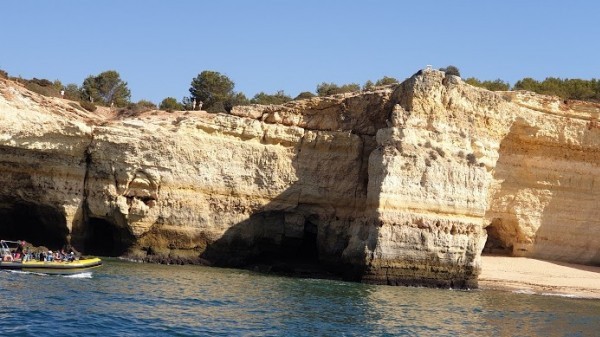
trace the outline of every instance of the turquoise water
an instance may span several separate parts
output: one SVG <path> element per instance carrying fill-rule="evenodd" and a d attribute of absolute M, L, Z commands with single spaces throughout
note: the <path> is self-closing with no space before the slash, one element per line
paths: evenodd
<path fill-rule="evenodd" d="M 400 335 L 415 336 L 598 336 L 600 332 L 600 301 L 491 291 L 464 291 L 367 285 L 327 280 L 300 279 L 272 276 L 237 270 L 192 266 L 171 266 L 133 263 L 111 260 L 91 274 L 67 277 L 8 272 L 0 272 L 1 326 L 0 335 L 15 336 L 392 336 Z"/>

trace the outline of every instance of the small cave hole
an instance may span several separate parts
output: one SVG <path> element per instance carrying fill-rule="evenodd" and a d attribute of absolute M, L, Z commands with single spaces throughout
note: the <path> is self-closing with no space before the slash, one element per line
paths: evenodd
<path fill-rule="evenodd" d="M 316 224 L 308 220 L 304 223 L 304 228 L 302 242 L 299 248 L 298 252 L 301 257 L 306 261 L 317 263 L 318 261 L 318 248 L 317 243 L 318 229 Z"/>
<path fill-rule="evenodd" d="M 503 240 L 501 233 L 499 229 L 501 226 L 501 219 L 494 219 L 491 224 L 487 227 L 485 229 L 487 233 L 487 239 L 483 251 L 484 254 L 495 255 L 511 255 L 512 251 L 512 245 L 510 245 Z"/>

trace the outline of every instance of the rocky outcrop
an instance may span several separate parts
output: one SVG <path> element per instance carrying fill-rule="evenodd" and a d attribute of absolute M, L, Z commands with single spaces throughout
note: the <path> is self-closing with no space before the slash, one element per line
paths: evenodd
<path fill-rule="evenodd" d="M 594 264 L 599 262 L 598 186 L 593 181 L 599 170 L 600 132 L 589 119 L 598 116 L 597 105 L 566 102 L 525 92 L 494 93 L 466 85 L 459 78 L 428 69 L 395 86 L 383 87 L 373 91 L 297 101 L 278 106 L 238 106 L 229 114 L 210 115 L 200 111 L 169 113 L 155 111 L 128 118 L 116 118 L 107 111 L 91 114 L 69 101 L 38 96 L 0 78 L 0 181 L 0 215 L 6 221 L 0 225 L 0 234 L 51 246 L 69 242 L 84 252 L 159 261 L 185 261 L 283 271 L 307 271 L 373 283 L 476 287 L 481 250 Z"/>

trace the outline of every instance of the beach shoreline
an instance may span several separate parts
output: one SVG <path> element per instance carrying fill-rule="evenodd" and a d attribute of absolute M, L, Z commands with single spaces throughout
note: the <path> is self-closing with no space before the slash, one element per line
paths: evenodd
<path fill-rule="evenodd" d="M 479 278 L 479 288 L 484 290 L 489 289 L 531 294 L 562 296 L 566 297 L 600 299 L 600 267 L 589 266 L 553 261 L 547 261 L 521 257 L 482 255 L 482 269 Z"/>

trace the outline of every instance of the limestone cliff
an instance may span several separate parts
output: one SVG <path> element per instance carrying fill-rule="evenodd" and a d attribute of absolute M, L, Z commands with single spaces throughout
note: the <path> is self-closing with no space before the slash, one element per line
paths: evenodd
<path fill-rule="evenodd" d="M 593 122 L 600 112 L 598 105 L 560 100 L 524 92 L 494 93 L 466 85 L 458 78 L 433 70 L 421 71 L 403 83 L 373 91 L 297 101 L 280 106 L 238 106 L 229 114 L 210 115 L 203 112 L 148 112 L 135 117 L 118 118 L 108 112 L 89 114 L 72 102 L 39 96 L 0 78 L 0 235 L 56 246 L 69 240 L 83 252 L 155 260 L 199 261 L 226 266 L 267 266 L 285 271 L 288 266 L 320 266 L 321 270 L 350 279 L 375 283 L 475 287 L 482 250 L 537 257 L 592 264 L 600 263 L 599 185 L 594 183 L 599 171 L 600 131 Z"/>

